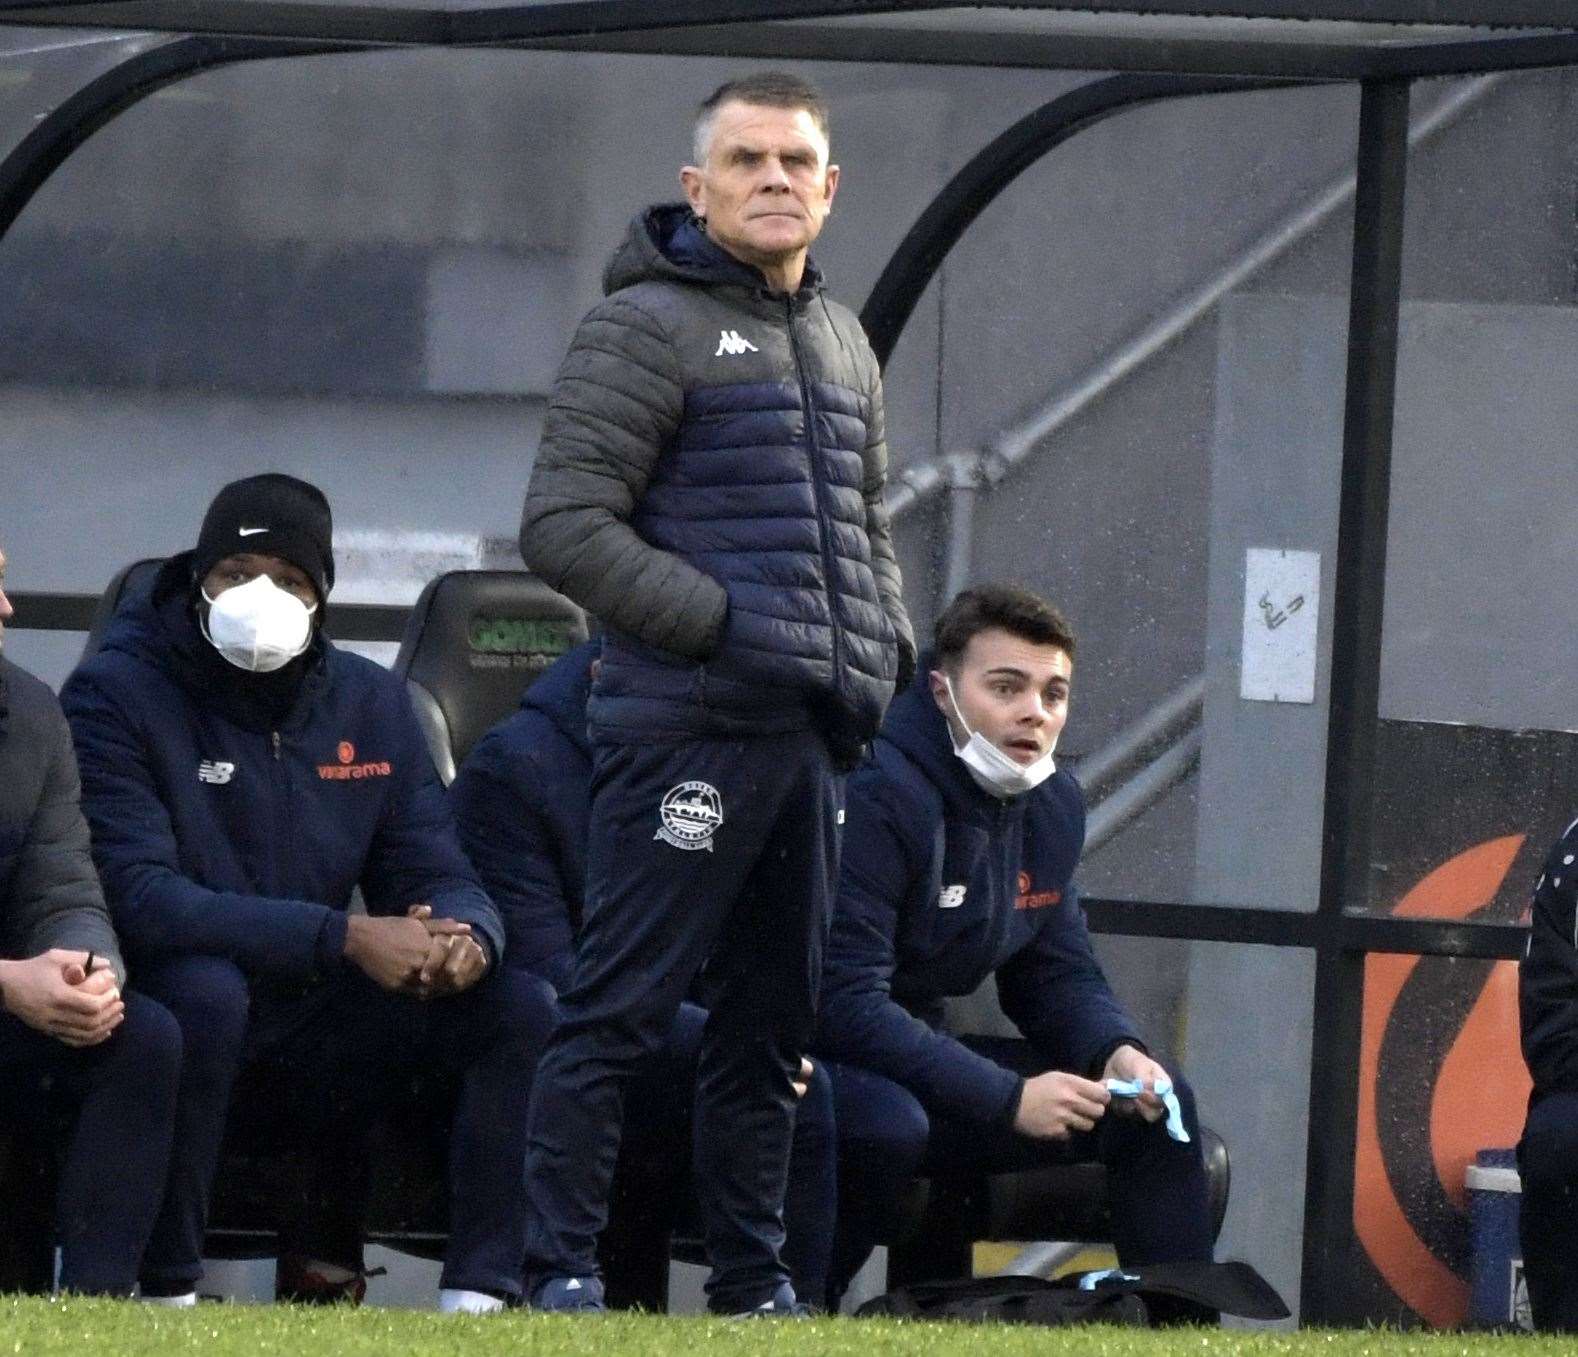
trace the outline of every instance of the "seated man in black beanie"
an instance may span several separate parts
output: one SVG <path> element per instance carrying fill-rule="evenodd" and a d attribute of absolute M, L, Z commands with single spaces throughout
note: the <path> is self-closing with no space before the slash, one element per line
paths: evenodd
<path fill-rule="evenodd" d="M 130 599 L 62 693 L 83 773 L 83 801 L 108 902 L 134 963 L 135 987 L 167 1005 L 183 1029 L 184 1053 L 172 1163 L 164 1203 L 142 1266 L 141 1293 L 185 1304 L 195 1293 L 210 1191 L 236 1079 L 267 1091 L 280 1110 L 276 1129 L 310 1150 L 319 1187 L 312 1220 L 286 1223 L 314 1241 L 316 1258 L 290 1257 L 302 1237 L 282 1239 L 282 1295 L 360 1295 L 363 1138 L 370 1117 L 406 1092 L 415 1074 L 450 1076 L 459 1087 L 451 1140 L 451 1232 L 439 1308 L 484 1311 L 519 1293 L 524 1237 L 521 1167 L 531 1072 L 552 1021 L 552 991 L 544 982 L 500 965 L 504 928 L 457 842 L 451 815 L 401 682 L 379 666 L 335 648 L 322 634 L 323 604 L 333 583 L 330 507 L 315 486 L 273 473 L 228 484 L 207 511 L 196 548 L 166 562 L 147 596 Z M 368 912 L 349 909 L 359 886 Z"/>

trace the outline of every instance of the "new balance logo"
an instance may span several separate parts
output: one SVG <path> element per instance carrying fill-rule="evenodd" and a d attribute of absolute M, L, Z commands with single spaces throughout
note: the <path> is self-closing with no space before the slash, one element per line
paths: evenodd
<path fill-rule="evenodd" d="M 714 356 L 728 355 L 741 355 L 747 352 L 758 352 L 757 346 L 741 336 L 735 330 L 723 330 L 720 334 L 720 341 Z"/>
<path fill-rule="evenodd" d="M 235 766 L 232 762 L 212 761 L 203 761 L 199 764 L 197 775 L 200 781 L 207 784 L 220 785 L 229 783 L 235 770 Z"/>

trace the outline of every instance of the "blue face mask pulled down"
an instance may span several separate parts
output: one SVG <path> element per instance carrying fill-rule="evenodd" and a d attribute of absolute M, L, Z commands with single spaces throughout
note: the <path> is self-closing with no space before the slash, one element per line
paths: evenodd
<path fill-rule="evenodd" d="M 1166 1109 L 1166 1129 L 1169 1136 L 1177 1142 L 1187 1143 L 1191 1140 L 1183 1124 L 1180 1103 L 1169 1080 L 1159 1080 L 1153 1090 L 1162 1100 Z M 1137 1098 L 1146 1088 L 1141 1080 L 1122 1080 L 1110 1078 L 1104 1081 L 1105 1086 L 1114 1097 Z"/>

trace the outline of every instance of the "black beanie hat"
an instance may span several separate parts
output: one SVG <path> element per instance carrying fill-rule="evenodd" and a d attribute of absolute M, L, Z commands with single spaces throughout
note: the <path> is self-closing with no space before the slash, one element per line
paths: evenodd
<path fill-rule="evenodd" d="M 234 554 L 253 553 L 278 557 L 302 569 L 312 581 L 322 602 L 334 584 L 331 508 L 322 492 L 310 483 L 283 473 L 268 473 L 232 482 L 219 491 L 205 514 L 193 558 L 194 579 L 200 583 L 218 562 Z"/>

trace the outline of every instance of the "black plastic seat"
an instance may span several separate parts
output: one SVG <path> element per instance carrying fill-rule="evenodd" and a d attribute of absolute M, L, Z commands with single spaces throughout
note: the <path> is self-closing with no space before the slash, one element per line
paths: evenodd
<path fill-rule="evenodd" d="M 1114 1238 L 1104 1166 L 1093 1162 L 1001 1173 L 917 1180 L 889 1232 L 888 1287 L 970 1275 L 974 1242 L 1052 1240 L 1108 1243 Z M 1209 1212 L 1213 1239 L 1220 1235 L 1230 1193 L 1231 1171 L 1226 1143 L 1212 1128 L 1201 1126 L 1200 1133 L 1207 1178 Z"/>
<path fill-rule="evenodd" d="M 123 604 L 134 597 L 148 593 L 165 558 L 143 558 L 123 567 L 112 579 L 101 596 L 93 616 L 81 656 L 82 661 L 88 659 L 99 649 L 108 624 Z"/>
<path fill-rule="evenodd" d="M 584 612 L 526 571 L 474 571 L 447 572 L 429 582 L 414 605 L 393 671 L 404 677 L 441 779 L 447 786 L 470 748 L 493 725 L 514 710 L 527 686 L 561 655 L 586 639 L 588 630 Z"/>

